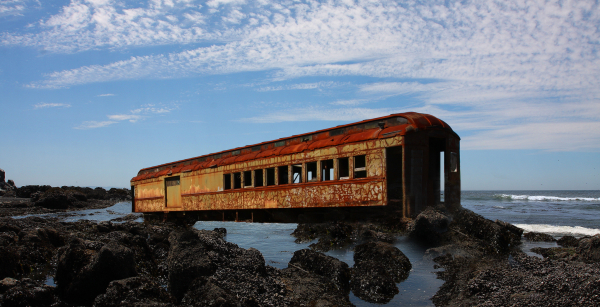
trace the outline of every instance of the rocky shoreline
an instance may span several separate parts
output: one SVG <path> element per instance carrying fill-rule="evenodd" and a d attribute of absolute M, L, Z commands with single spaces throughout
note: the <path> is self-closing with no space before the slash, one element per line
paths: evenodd
<path fill-rule="evenodd" d="M 287 267 L 282 269 L 267 265 L 261 253 L 253 248 L 245 249 L 226 241 L 226 229 L 198 230 L 188 226 L 169 223 L 154 224 L 134 222 L 125 218 L 100 223 L 91 221 L 63 222 L 56 218 L 28 217 L 16 219 L 9 217 L 23 214 L 56 212 L 111 205 L 119 199 L 117 192 L 91 190 L 104 197 L 91 198 L 88 189 L 65 187 L 31 192 L 28 198 L 0 198 L 0 260 L 0 306 L 340 306 L 353 306 L 349 299 L 350 292 L 364 301 L 381 304 L 389 302 L 398 292 L 398 285 L 410 275 L 412 265 L 407 257 L 393 243 L 397 235 L 405 235 L 428 247 L 424 257 L 434 260 L 444 270 L 436 274 L 445 282 L 431 301 L 437 306 L 597 306 L 600 302 L 600 235 L 582 238 L 564 237 L 557 241 L 562 247 L 533 249 L 546 258 L 525 255 L 520 249 L 521 240 L 555 240 L 544 234 L 527 233 L 508 223 L 488 220 L 466 209 L 450 213 L 443 210 L 428 209 L 413 220 L 395 218 L 369 223 L 334 222 L 319 224 L 299 224 L 293 234 L 298 242 L 318 241 L 308 248 L 295 251 Z M 354 267 L 324 254 L 329 249 L 354 248 Z M 45 199 L 67 201 L 67 205 L 58 205 Z"/>

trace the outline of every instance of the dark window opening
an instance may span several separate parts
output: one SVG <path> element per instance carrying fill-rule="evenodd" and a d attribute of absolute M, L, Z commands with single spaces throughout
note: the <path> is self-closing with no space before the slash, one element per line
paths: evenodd
<path fill-rule="evenodd" d="M 313 181 L 317 181 L 317 162 L 308 162 L 310 163 L 306 163 L 306 181 L 309 182 Z"/>
<path fill-rule="evenodd" d="M 241 173 L 239 172 L 237 173 L 233 173 L 233 182 L 234 180 L 233 187 L 235 189 L 240 189 L 242 186 L 242 182 Z"/>
<path fill-rule="evenodd" d="M 288 178 L 288 166 L 286 165 L 284 166 L 279 166 L 278 169 L 278 184 L 280 185 L 289 183 Z"/>
<path fill-rule="evenodd" d="M 244 171 L 243 173 L 244 179 L 243 184 L 244 182 L 244 187 L 252 187 L 252 171 Z"/>
<path fill-rule="evenodd" d="M 365 154 L 360 156 L 355 156 L 354 159 L 354 178 L 365 178 L 367 177 L 366 164 L 366 158 Z"/>
<path fill-rule="evenodd" d="M 266 176 L 267 182 L 266 180 L 266 185 L 269 186 L 275 185 L 275 168 L 269 168 L 267 169 L 266 170 Z"/>
<path fill-rule="evenodd" d="M 338 175 L 339 179 L 349 179 L 349 158 L 339 158 L 338 161 Z"/>
<path fill-rule="evenodd" d="M 279 142 L 275 142 L 274 147 L 280 147 L 285 145 L 285 141 L 277 141 Z"/>
<path fill-rule="evenodd" d="M 302 165 L 300 164 L 298 165 L 292 165 L 292 173 L 293 183 L 302 183 Z"/>
<path fill-rule="evenodd" d="M 322 176 L 322 181 L 334 180 L 334 161 L 332 160 L 325 160 L 321 162 Z"/>
<path fill-rule="evenodd" d="M 254 185 L 255 187 L 259 187 L 263 186 L 263 170 L 261 169 L 253 171 L 255 172 Z"/>
<path fill-rule="evenodd" d="M 224 190 L 228 190 L 231 189 L 231 174 L 224 174 L 223 178 L 224 182 Z"/>
<path fill-rule="evenodd" d="M 345 133 L 345 129 L 344 128 L 340 128 L 340 129 L 333 130 L 329 132 L 329 136 L 335 136 L 340 135 Z"/>

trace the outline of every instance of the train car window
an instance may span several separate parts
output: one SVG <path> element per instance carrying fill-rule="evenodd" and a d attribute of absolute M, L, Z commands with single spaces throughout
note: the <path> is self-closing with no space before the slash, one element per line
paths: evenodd
<path fill-rule="evenodd" d="M 339 158 L 338 161 L 338 178 L 341 179 L 349 179 L 349 158 L 345 157 L 347 158 Z"/>
<path fill-rule="evenodd" d="M 321 167 L 322 173 L 321 180 L 324 181 L 333 180 L 334 178 L 334 161 L 332 160 L 323 160 L 325 161 L 321 161 Z"/>
<path fill-rule="evenodd" d="M 231 189 L 231 174 L 225 174 L 223 175 L 224 185 L 224 190 L 228 190 Z"/>
<path fill-rule="evenodd" d="M 244 187 L 252 187 L 252 171 L 244 171 L 243 174 L 244 178 L 243 176 L 244 182 L 243 180 Z"/>
<path fill-rule="evenodd" d="M 292 173 L 293 183 L 302 183 L 302 164 L 297 164 L 299 165 L 292 165 Z"/>
<path fill-rule="evenodd" d="M 275 185 L 275 168 L 269 168 L 265 170 L 266 172 L 266 185 L 269 186 Z"/>
<path fill-rule="evenodd" d="M 261 169 L 259 169 L 254 171 L 254 185 L 255 187 L 259 187 L 263 186 L 263 170 Z"/>
<path fill-rule="evenodd" d="M 367 177 L 366 164 L 366 157 L 365 155 L 361 155 L 359 156 L 355 156 L 354 159 L 354 178 L 363 178 Z"/>
<path fill-rule="evenodd" d="M 284 166 L 279 166 L 278 169 L 278 184 L 280 185 L 289 183 L 288 178 L 288 171 L 289 167 L 286 165 Z"/>
<path fill-rule="evenodd" d="M 233 173 L 233 182 L 234 180 L 233 187 L 235 189 L 240 189 L 242 186 L 242 176 L 240 172 L 236 172 L 238 173 Z"/>
<path fill-rule="evenodd" d="M 310 163 L 306 163 L 306 182 L 318 181 L 317 180 L 317 162 L 308 162 Z"/>

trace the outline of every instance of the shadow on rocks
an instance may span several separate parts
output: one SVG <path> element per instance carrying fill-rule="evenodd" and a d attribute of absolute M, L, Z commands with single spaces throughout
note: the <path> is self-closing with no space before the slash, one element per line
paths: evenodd
<path fill-rule="evenodd" d="M 141 306 L 172 306 L 175 302 L 174 298 L 162 287 L 155 282 L 145 277 L 132 277 L 124 279 L 118 280 L 110 282 L 105 293 L 95 298 L 94 307 L 113 307 L 122 306 L 126 307 Z"/>
<path fill-rule="evenodd" d="M 383 242 L 370 242 L 359 245 L 355 247 L 354 258 L 355 263 L 352 276 L 351 287 L 354 294 L 358 297 L 368 302 L 384 304 L 390 301 L 399 291 L 396 284 L 406 279 L 408 276 L 412 266 L 408 258 L 397 248 L 390 244 Z"/>
<path fill-rule="evenodd" d="M 82 239 L 73 238 L 65 249 L 60 253 L 55 280 L 57 284 L 57 290 L 61 298 L 65 301 L 73 304 L 84 305 L 90 305 L 98 295 L 104 293 L 107 287 L 111 281 L 131 277 L 136 275 L 134 256 L 132 250 L 112 240 L 97 251 L 88 247 Z"/>

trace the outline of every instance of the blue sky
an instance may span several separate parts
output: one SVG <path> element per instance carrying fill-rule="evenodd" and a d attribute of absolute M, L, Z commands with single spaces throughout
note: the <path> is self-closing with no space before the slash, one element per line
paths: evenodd
<path fill-rule="evenodd" d="M 153 1 L 77 0 L 70 1 L 0 0 L 0 166 L 18 186 L 35 184 L 125 187 L 140 168 L 398 112 L 412 111 L 428 113 L 447 121 L 461 137 L 463 189 L 600 189 L 600 9 L 596 1 L 334 1 L 157 0 Z"/>

